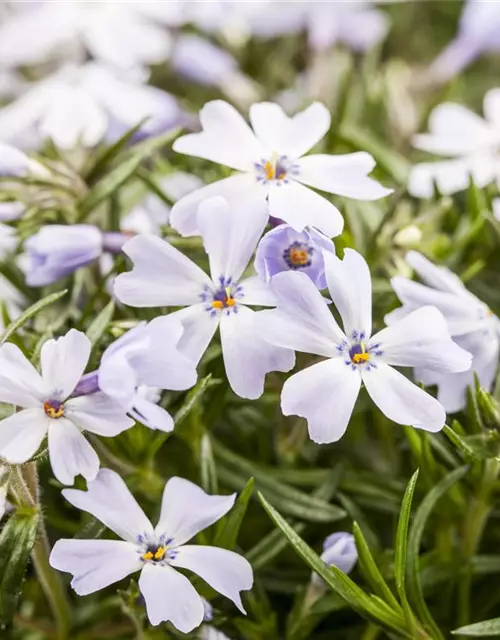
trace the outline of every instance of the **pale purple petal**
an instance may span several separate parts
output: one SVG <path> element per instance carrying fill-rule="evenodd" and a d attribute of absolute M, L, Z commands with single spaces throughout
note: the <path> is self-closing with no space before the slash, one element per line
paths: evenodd
<path fill-rule="evenodd" d="M 42 378 L 33 366 L 16 345 L 7 343 L 0 347 L 0 402 L 10 403 L 23 407 L 31 408 L 40 407 L 47 390 Z"/>
<path fill-rule="evenodd" d="M 164 534 L 172 539 L 171 546 L 177 547 L 192 539 L 196 534 L 222 518 L 232 507 L 236 498 L 236 494 L 225 496 L 207 494 L 200 487 L 185 479 L 178 477 L 173 477 L 166 483 L 163 495 L 160 518 L 155 530 L 158 535 Z"/>
<path fill-rule="evenodd" d="M 88 491 L 68 489 L 63 490 L 62 494 L 72 505 L 81 510 L 89 512 L 120 537 L 129 542 L 136 543 L 141 535 L 153 539 L 154 535 L 152 525 L 120 476 L 115 472 L 109 469 L 100 469 L 96 478 L 88 484 Z"/>
<path fill-rule="evenodd" d="M 0 421 L 0 456 L 12 464 L 19 464 L 28 461 L 38 450 L 47 432 L 49 424 L 49 419 L 42 409 L 29 408 L 14 414 Z"/>
<path fill-rule="evenodd" d="M 137 307 L 178 306 L 196 303 L 199 299 L 205 285 L 210 285 L 211 281 L 205 273 L 191 260 L 167 242 L 155 236 L 144 236 L 135 237 L 126 243 L 123 249 L 135 265 L 132 271 L 118 276 L 114 283 L 114 292 L 118 299 L 125 304 Z"/>
<path fill-rule="evenodd" d="M 184 308 L 169 315 L 174 318 L 180 320 L 184 329 L 182 336 L 177 345 L 177 348 L 197 365 L 212 340 L 215 333 L 219 325 L 219 321 L 218 317 L 212 317 L 208 311 L 206 303 L 201 303 Z"/>
<path fill-rule="evenodd" d="M 148 562 L 142 570 L 138 584 L 145 601 L 148 618 L 151 624 L 155 626 L 163 622 L 171 622 L 174 627 L 183 633 L 189 633 L 201 624 L 203 620 L 204 610 L 202 600 L 187 578 L 167 565 L 157 565 Z"/>
<path fill-rule="evenodd" d="M 338 441 L 345 433 L 356 402 L 361 384 L 361 378 L 358 371 L 354 371 L 344 361 L 344 357 L 335 358 L 313 365 L 290 377 L 284 384 L 281 397 L 281 406 L 284 416 L 294 415 L 302 417 L 307 420 L 310 438 L 319 445 Z"/>
<path fill-rule="evenodd" d="M 141 569 L 142 565 L 136 546 L 128 542 L 111 540 L 95 540 L 61 539 L 54 544 L 49 560 L 52 567 L 60 571 L 74 575 L 70 585 L 78 595 L 83 596 L 100 590 L 121 580 L 127 576 Z"/>
<path fill-rule="evenodd" d="M 102 392 L 70 399 L 65 404 L 65 416 L 79 427 L 80 429 L 108 437 L 113 437 L 133 426 L 134 422 L 126 414 L 126 410 L 117 402 Z"/>
<path fill-rule="evenodd" d="M 237 395 L 244 398 L 255 399 L 261 396 L 264 390 L 265 374 L 275 371 L 288 372 L 294 367 L 295 357 L 293 351 L 278 346 L 272 345 L 265 341 L 264 337 L 255 321 L 256 313 L 244 305 L 238 305 L 237 312 L 222 316 L 220 322 L 221 342 L 226 373 L 230 386 Z"/>
<path fill-rule="evenodd" d="M 56 339 L 49 340 L 43 344 L 40 357 L 42 374 L 45 384 L 53 399 L 64 400 L 72 393 L 84 372 L 90 356 L 91 346 L 90 340 L 81 332 L 72 328 L 67 334 Z"/>
<path fill-rule="evenodd" d="M 51 419 L 48 431 L 48 446 L 51 465 L 54 475 L 63 485 L 74 485 L 75 476 L 81 475 L 88 481 L 94 480 L 99 470 L 99 459 L 96 453 L 77 426 L 68 419 L 62 417 L 58 419 Z"/>
<path fill-rule="evenodd" d="M 253 276 L 240 281 L 239 285 L 241 286 L 242 293 L 240 293 L 242 302 L 246 305 L 267 306 L 275 306 L 277 303 L 277 299 L 272 290 L 269 283 L 264 282 L 257 276 Z"/>
<path fill-rule="evenodd" d="M 377 361 L 376 367 L 366 368 L 362 371 L 363 382 L 369 394 L 374 402 L 386 417 L 395 422 L 402 425 L 408 425 L 431 432 L 436 432 L 442 429 L 446 420 L 446 414 L 442 405 L 435 399 L 396 370 L 381 361 Z"/>
<path fill-rule="evenodd" d="M 238 554 L 228 550 L 215 547 L 187 545 L 178 548 L 175 558 L 170 562 L 174 566 L 190 570 L 198 575 L 214 589 L 219 593 L 230 599 L 242 613 L 245 613 L 241 599 L 240 592 L 250 590 L 253 584 L 253 573 L 251 565 L 245 558 Z"/>

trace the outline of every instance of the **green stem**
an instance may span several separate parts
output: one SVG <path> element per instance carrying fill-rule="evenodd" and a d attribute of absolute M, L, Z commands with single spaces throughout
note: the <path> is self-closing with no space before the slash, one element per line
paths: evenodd
<path fill-rule="evenodd" d="M 465 574 L 458 588 L 458 620 L 459 626 L 464 626 L 470 623 L 470 597 L 472 586 L 473 571 L 471 561 L 473 557 L 477 553 L 486 524 L 492 508 L 490 499 L 500 468 L 498 460 L 486 460 L 483 474 L 477 495 L 473 499 L 467 512 L 464 524 L 464 533 L 462 549 L 462 556 L 466 565 Z"/>
<path fill-rule="evenodd" d="M 32 552 L 32 561 L 44 592 L 49 602 L 57 624 L 57 640 L 67 640 L 71 622 L 71 612 L 64 588 L 59 575 L 49 564 L 50 547 L 47 536 L 45 525 L 41 517 L 37 537 Z M 16 467 L 14 484 L 16 497 L 21 503 L 38 509 L 40 513 L 38 476 L 36 463 L 30 463 L 23 466 Z"/>

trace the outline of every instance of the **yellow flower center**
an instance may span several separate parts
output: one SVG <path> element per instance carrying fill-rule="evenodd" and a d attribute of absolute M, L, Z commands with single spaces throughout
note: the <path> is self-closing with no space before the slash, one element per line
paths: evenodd
<path fill-rule="evenodd" d="M 361 343 L 356 344 L 350 349 L 349 353 L 351 360 L 354 364 L 359 364 L 370 361 L 370 354 L 366 350 L 366 346 L 364 342 L 359 342 Z"/>
<path fill-rule="evenodd" d="M 60 418 L 64 416 L 64 404 L 57 401 L 50 400 L 52 401 L 46 401 L 43 406 L 45 414 L 52 419 L 56 419 Z"/>
<path fill-rule="evenodd" d="M 231 287 L 226 287 L 218 291 L 214 294 L 213 299 L 211 303 L 212 308 L 217 309 L 222 309 L 235 306 L 236 302 L 232 295 Z"/>
<path fill-rule="evenodd" d="M 148 549 L 142 556 L 142 560 L 157 562 L 163 559 L 165 555 L 167 550 L 167 546 L 159 546 L 157 547 Z"/>

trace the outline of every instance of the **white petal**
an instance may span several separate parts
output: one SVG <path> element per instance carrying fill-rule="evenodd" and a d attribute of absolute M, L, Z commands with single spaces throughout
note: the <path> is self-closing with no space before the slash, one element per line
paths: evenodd
<path fill-rule="evenodd" d="M 125 483 L 115 471 L 101 468 L 95 480 L 89 483 L 87 491 L 68 489 L 62 491 L 63 496 L 76 508 L 89 512 L 120 537 L 128 542 L 137 543 L 137 536 L 145 534 L 152 539 L 153 535 L 152 525 L 130 492 Z"/>
<path fill-rule="evenodd" d="M 411 251 L 406 254 L 405 258 L 408 263 L 413 268 L 426 284 L 439 290 L 459 295 L 471 297 L 459 277 L 446 267 L 437 266 L 420 253 L 415 251 Z"/>
<path fill-rule="evenodd" d="M 205 249 L 209 257 L 211 277 L 216 282 L 222 276 L 238 281 L 241 275 L 246 268 L 268 221 L 267 205 L 262 197 L 242 200 L 230 205 L 222 196 L 216 196 L 202 202 L 198 211 L 198 227 L 202 236 Z"/>
<path fill-rule="evenodd" d="M 47 432 L 49 419 L 42 409 L 30 408 L 14 414 L 0 421 L 0 456 L 12 464 L 24 463 L 34 455 L 40 446 Z"/>
<path fill-rule="evenodd" d="M 289 378 L 284 384 L 281 397 L 281 406 L 284 415 L 296 415 L 307 419 L 310 438 L 318 444 L 337 442 L 344 434 L 348 425 L 359 391 L 361 383 L 361 378 L 358 371 L 354 371 L 345 363 L 342 357 L 327 360 L 309 367 Z"/>
<path fill-rule="evenodd" d="M 285 221 L 297 231 L 301 231 L 307 226 L 315 227 L 329 237 L 337 236 L 342 232 L 344 224 L 342 216 L 337 208 L 324 197 L 295 181 L 291 180 L 289 183 L 273 185 L 269 193 L 269 214 L 274 217 Z"/>
<path fill-rule="evenodd" d="M 461 296 L 434 289 L 402 277 L 396 277 L 391 280 L 391 284 L 398 297 L 404 304 L 408 311 L 412 311 L 426 305 L 436 306 L 446 318 L 450 335 L 455 336 L 472 332 L 478 329 L 483 323 L 478 313 L 479 305 L 468 304 L 468 300 Z M 385 320 L 392 322 L 393 316 Z"/>
<path fill-rule="evenodd" d="M 246 591 L 251 589 L 253 584 L 253 573 L 251 565 L 245 558 L 238 554 L 228 550 L 215 547 L 187 545 L 178 548 L 175 559 L 171 561 L 172 565 L 193 571 L 219 593 L 230 599 L 242 613 L 245 613 L 241 600 L 240 591 Z"/>
<path fill-rule="evenodd" d="M 242 300 L 245 305 L 268 306 L 276 306 L 277 302 L 277 299 L 268 283 L 264 282 L 257 276 L 253 276 L 240 281 L 240 284 L 242 288 L 243 294 Z"/>
<path fill-rule="evenodd" d="M 375 166 L 375 161 L 371 155 L 365 152 L 358 152 L 344 155 L 313 155 L 302 158 L 299 164 L 301 170 L 296 179 L 314 188 L 345 197 L 368 201 L 377 200 L 391 194 L 394 190 L 385 188 L 376 181 L 368 176 Z"/>
<path fill-rule="evenodd" d="M 473 154 L 479 147 L 489 147 L 491 143 L 492 129 L 481 117 L 460 104 L 448 103 L 442 103 L 433 110 L 429 119 L 429 134 L 422 134 L 414 137 L 413 143 L 416 148 L 432 153 L 447 156 Z"/>
<path fill-rule="evenodd" d="M 64 418 L 50 420 L 48 435 L 48 443 L 51 466 L 55 476 L 62 484 L 73 485 L 75 476 L 81 475 L 88 481 L 94 480 L 99 470 L 99 458 L 94 450 L 77 427 L 71 421 Z"/>
<path fill-rule="evenodd" d="M 154 430 L 159 430 L 167 433 L 173 431 L 174 427 L 174 422 L 172 417 L 166 410 L 154 403 L 144 398 L 137 395 L 133 402 L 133 410 L 131 411 L 131 415 L 146 426 Z"/>
<path fill-rule="evenodd" d="M 279 105 L 274 103 L 265 102 L 251 105 L 250 116 L 253 129 L 267 153 L 277 152 L 288 156 L 293 159 L 299 158 L 312 148 L 315 144 L 321 140 L 329 129 L 331 120 L 329 111 L 324 105 L 318 102 L 311 104 L 308 108 L 292 117 L 288 117 Z"/>
<path fill-rule="evenodd" d="M 70 573 L 74 576 L 71 582 L 72 587 L 78 595 L 83 596 L 100 590 L 123 579 L 127 576 L 141 569 L 142 563 L 136 546 L 128 542 L 111 540 L 95 540 L 61 539 L 55 543 L 50 556 L 50 565 L 60 571 Z"/>
<path fill-rule="evenodd" d="M 43 379 L 33 366 L 17 346 L 10 343 L 7 343 L 0 347 L 0 402 L 10 403 L 18 406 L 32 408 L 40 407 L 44 399 L 46 391 Z"/>
<path fill-rule="evenodd" d="M 44 382 L 57 399 L 61 400 L 66 398 L 72 393 L 84 372 L 90 356 L 91 345 L 90 341 L 82 332 L 72 329 L 64 336 L 46 341 L 41 350 L 41 366 Z"/>
<path fill-rule="evenodd" d="M 167 565 L 163 566 L 147 563 L 142 570 L 139 580 L 139 588 L 145 600 L 148 618 L 151 624 L 156 626 L 163 622 L 171 622 L 175 628 L 184 633 L 190 633 L 203 622 L 204 610 L 202 599 L 186 577 Z"/>
<path fill-rule="evenodd" d="M 120 301 L 130 306 L 141 307 L 172 306 L 193 304 L 198 301 L 205 285 L 210 285 L 212 281 L 208 277 L 197 265 L 167 242 L 155 236 L 135 236 L 124 245 L 123 250 L 135 264 L 131 272 L 119 275 L 114 282 L 114 293 Z"/>
<path fill-rule="evenodd" d="M 278 310 L 259 313 L 258 318 L 269 320 L 269 330 L 274 342 L 282 346 L 305 352 L 329 357 L 336 354 L 336 345 L 344 340 L 345 336 L 336 322 L 328 307 L 327 302 L 312 281 L 306 274 L 298 272 L 282 272 L 273 277 L 271 281 L 271 288 L 277 299 Z M 286 322 L 287 330 L 278 330 L 279 321 Z M 264 335 L 268 335 L 263 325 Z"/>
<path fill-rule="evenodd" d="M 358 337 L 363 332 L 367 338 L 371 335 L 372 325 L 372 288 L 370 271 L 364 258 L 358 252 L 346 248 L 343 261 L 329 252 L 323 251 L 323 255 L 325 263 L 325 272 L 329 293 L 342 318 L 345 332 L 349 339 L 356 333 Z"/>
<path fill-rule="evenodd" d="M 136 373 L 140 383 L 149 386 L 172 390 L 184 390 L 190 388 L 196 383 L 197 377 L 196 366 L 193 360 L 180 351 L 179 345 L 185 331 L 180 319 L 170 313 L 170 315 L 157 317 L 147 325 L 147 332 L 150 342 L 149 347 L 129 356 L 128 360 Z"/>
<path fill-rule="evenodd" d="M 490 90 L 485 94 L 483 104 L 483 111 L 485 116 L 487 120 L 493 124 L 495 128 L 500 129 L 500 89 L 496 88 Z"/>
<path fill-rule="evenodd" d="M 383 362 L 377 362 L 376 368 L 364 369 L 362 375 L 364 384 L 372 399 L 385 416 L 399 424 L 408 425 L 432 432 L 436 432 L 442 429 L 446 420 L 446 414 L 444 409 L 438 401 L 414 384 L 399 372 Z"/>
<path fill-rule="evenodd" d="M 255 322 L 256 312 L 242 305 L 238 305 L 237 313 L 221 316 L 220 326 L 222 349 L 226 373 L 230 386 L 237 395 L 244 398 L 255 399 L 261 396 L 264 390 L 265 374 L 275 371 L 288 372 L 294 367 L 295 357 L 293 351 L 277 346 L 271 345 L 263 339 L 263 336 Z"/>
<path fill-rule="evenodd" d="M 382 353 L 381 357 L 384 362 L 396 366 L 424 367 L 433 370 L 450 373 L 466 371 L 470 368 L 472 359 L 471 355 L 452 341 L 445 318 L 436 307 L 425 306 L 408 314 L 405 318 L 384 329 L 371 338 L 371 343 L 380 344 L 379 349 Z"/>
<path fill-rule="evenodd" d="M 264 202 L 267 196 L 267 190 L 257 182 L 256 175 L 252 173 L 237 174 L 230 177 L 205 186 L 181 198 L 172 208 L 170 216 L 170 225 L 184 236 L 195 236 L 200 234 L 197 219 L 199 205 L 205 200 L 214 196 L 222 196 L 231 203 L 235 201 L 239 202 L 247 199 L 252 199 L 259 194 Z"/>
<path fill-rule="evenodd" d="M 382 11 L 372 10 L 352 11 L 352 16 L 346 16 L 343 28 L 340 33 L 340 39 L 356 51 L 366 51 L 382 40 L 388 33 L 390 26 L 390 20 Z"/>
<path fill-rule="evenodd" d="M 72 398 L 65 403 L 65 416 L 77 425 L 80 429 L 108 437 L 113 437 L 133 426 L 134 422 L 127 416 L 123 407 L 104 393 L 98 393 Z"/>
<path fill-rule="evenodd" d="M 178 477 L 173 477 L 166 483 L 163 495 L 160 519 L 154 531 L 159 535 L 165 534 L 168 538 L 172 538 L 171 546 L 177 547 L 193 538 L 196 534 L 222 518 L 234 505 L 236 494 L 225 496 L 207 494 L 195 484 L 185 479 Z"/>
<path fill-rule="evenodd" d="M 219 321 L 218 317 L 211 317 L 210 313 L 206 310 L 206 303 L 195 304 L 170 314 L 168 317 L 178 319 L 183 324 L 184 331 L 177 347 L 179 351 L 189 358 L 197 365 L 211 341 L 219 325 Z"/>
<path fill-rule="evenodd" d="M 477 186 L 481 188 L 493 181 L 496 177 L 497 171 L 494 158 L 488 154 L 477 158 L 470 156 L 456 159 L 417 164 L 411 169 L 408 181 L 408 192 L 415 197 L 424 198 L 431 198 L 434 193 L 434 183 L 443 195 L 449 195 L 466 189 L 469 185 L 471 176 Z"/>
<path fill-rule="evenodd" d="M 262 155 L 262 147 L 243 117 L 229 103 L 219 100 L 207 102 L 199 114 L 203 130 L 201 133 L 189 134 L 178 139 L 174 142 L 173 149 L 178 152 L 207 159 L 242 171 L 249 171 L 253 169 L 254 162 L 259 161 Z"/>

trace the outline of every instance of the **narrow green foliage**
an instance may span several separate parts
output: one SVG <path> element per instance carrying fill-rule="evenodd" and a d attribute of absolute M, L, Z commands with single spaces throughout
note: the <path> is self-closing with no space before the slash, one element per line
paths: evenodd
<path fill-rule="evenodd" d="M 18 317 L 8 326 L 0 337 L 0 344 L 4 344 L 10 337 L 44 309 L 61 299 L 67 292 L 67 290 L 63 290 L 49 295 L 32 305 Z"/>

